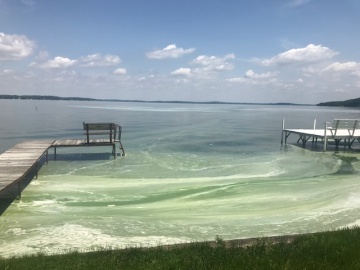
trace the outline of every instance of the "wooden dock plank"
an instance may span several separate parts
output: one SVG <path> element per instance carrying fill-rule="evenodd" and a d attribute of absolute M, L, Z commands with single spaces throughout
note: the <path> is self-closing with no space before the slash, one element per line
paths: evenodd
<path fill-rule="evenodd" d="M 69 140 L 56 140 L 53 144 L 53 146 L 59 147 L 64 146 L 85 146 L 83 145 L 87 142 L 85 140 L 75 139 L 76 140 L 72 139 L 73 140 L 67 139 Z"/>
<path fill-rule="evenodd" d="M 79 139 L 69 139 L 67 140 L 56 140 L 52 145 L 53 147 L 57 147 L 76 146 L 82 146 L 97 145 L 101 144 L 106 145 L 112 145 L 116 142 L 111 142 L 107 139 L 90 139 L 88 144 L 86 141 L 87 140 Z"/>
<path fill-rule="evenodd" d="M 0 160 L 32 160 L 37 159 L 38 155 L 43 153 L 43 151 L 38 151 L 40 152 L 32 153 L 21 153 L 23 152 L 15 153 L 7 153 L 3 155 L 0 156 Z"/>
<path fill-rule="evenodd" d="M 20 161 L 5 161 L 1 160 L 0 163 L 0 168 L 2 168 L 6 169 L 6 168 L 19 166 L 19 167 L 23 166 L 27 167 L 31 166 L 34 162 L 34 160 Z"/>
<path fill-rule="evenodd" d="M 35 167 L 39 159 L 45 154 L 48 149 L 52 144 L 54 140 L 43 140 L 41 141 L 33 141 L 23 142 L 16 145 L 12 148 L 6 151 L 0 155 L 0 191 L 4 190 L 9 186 L 13 184 L 22 180 L 31 169 Z"/>
<path fill-rule="evenodd" d="M 50 140 L 32 141 L 22 142 L 16 145 L 12 148 L 0 154 L 0 192 L 17 183 L 21 183 L 22 179 L 34 168 L 41 157 L 51 148 L 55 148 L 55 156 L 57 147 L 65 147 L 108 146 L 112 146 L 114 159 L 116 155 L 115 145 L 116 147 L 116 141 L 111 141 L 108 139 L 89 139 L 89 141 L 82 139 L 64 139 L 60 140 Z M 20 187 L 18 196 L 20 196 Z"/>

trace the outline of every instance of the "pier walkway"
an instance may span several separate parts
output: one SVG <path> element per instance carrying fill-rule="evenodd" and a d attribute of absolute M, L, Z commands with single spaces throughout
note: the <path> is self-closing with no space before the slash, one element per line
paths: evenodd
<path fill-rule="evenodd" d="M 350 148 L 356 140 L 360 142 L 360 120 L 354 119 L 335 119 L 330 127 L 330 122 L 324 123 L 324 129 L 316 129 L 316 118 L 314 121 L 314 129 L 285 129 L 285 122 L 283 118 L 282 127 L 282 131 L 281 144 L 287 143 L 287 139 L 292 133 L 299 136 L 297 143 L 301 142 L 304 148 L 309 139 L 312 139 L 312 143 L 317 143 L 319 138 L 324 144 L 323 149 L 326 152 L 329 141 L 333 141 L 337 149 L 342 140 L 344 142 L 344 146 Z"/>
<path fill-rule="evenodd" d="M 0 155 L 0 191 L 2 191 L 13 185 L 18 184 L 18 196 L 20 199 L 21 193 L 21 183 L 28 173 L 34 169 L 37 177 L 38 167 L 38 162 L 45 154 L 48 158 L 48 150 L 52 145 L 54 141 L 52 140 L 43 140 L 39 141 L 30 141 L 18 144 L 13 147 Z"/>
<path fill-rule="evenodd" d="M 38 166 L 40 160 L 45 156 L 45 162 L 48 163 L 48 152 L 50 148 L 54 148 L 54 158 L 56 158 L 56 149 L 59 147 L 78 147 L 101 146 L 111 146 L 114 159 L 116 156 L 116 144 L 118 141 L 109 142 L 109 139 L 72 139 L 70 140 L 45 140 L 29 141 L 20 143 L 0 155 L 0 192 L 12 187 L 17 184 L 17 195 L 19 199 L 21 196 L 21 188 L 22 180 L 31 172 L 35 172 L 35 178 L 37 178 L 39 169 Z M 120 150 L 122 150 L 122 156 L 125 155 L 122 145 L 120 143 Z"/>
<path fill-rule="evenodd" d="M 56 150 L 60 147 L 78 147 L 101 146 L 110 146 L 112 149 L 112 154 L 115 160 L 117 155 L 116 150 L 116 145 L 119 144 L 119 148 L 122 152 L 121 155 L 125 157 L 125 152 L 121 142 L 121 126 L 113 123 L 83 123 L 83 127 L 85 139 L 41 140 L 23 142 L 16 145 L 12 148 L 0 154 L 0 192 L 5 191 L 14 190 L 14 185 L 17 185 L 17 197 L 21 198 L 21 183 L 30 172 L 35 172 L 35 176 L 37 179 L 39 162 L 45 155 L 45 162 L 48 163 L 48 152 L 50 148 L 54 148 L 54 157 L 56 160 Z"/>

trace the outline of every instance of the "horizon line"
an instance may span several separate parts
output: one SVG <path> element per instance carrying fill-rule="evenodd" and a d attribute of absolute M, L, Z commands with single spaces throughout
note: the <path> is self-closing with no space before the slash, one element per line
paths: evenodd
<path fill-rule="evenodd" d="M 145 100 L 140 100 L 136 99 L 134 100 L 124 99 L 126 100 L 118 99 L 102 99 L 79 97 L 65 97 L 49 95 L 12 95 L 4 94 L 0 95 L 0 99 L 12 99 L 35 100 L 63 100 L 72 101 L 70 100 L 77 101 L 97 101 L 120 102 L 128 102 L 151 103 L 167 103 L 200 104 L 227 104 L 231 105 L 232 104 L 237 105 L 235 104 L 241 105 L 239 104 L 248 105 L 286 105 L 307 106 L 316 106 L 316 104 L 301 104 L 289 102 L 239 102 L 217 101 L 194 101 L 172 100 L 151 100 L 153 101 Z"/>

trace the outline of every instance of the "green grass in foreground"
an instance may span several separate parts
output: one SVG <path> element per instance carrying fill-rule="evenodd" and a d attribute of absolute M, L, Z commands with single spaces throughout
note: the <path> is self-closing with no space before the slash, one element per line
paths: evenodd
<path fill-rule="evenodd" d="M 102 250 L 84 253 L 76 252 L 59 255 L 49 255 L 41 254 L 0 259 L 0 269 L 107 269 L 229 269 L 338 269 L 360 269 L 360 227 L 329 232 L 297 236 L 289 243 L 282 241 L 276 243 L 265 238 L 259 239 L 255 245 L 248 247 L 237 247 L 234 242 L 226 242 L 217 237 L 215 244 L 203 243 L 194 243 L 187 245 L 178 245 L 174 247 L 136 248 L 129 248 L 121 250 Z"/>

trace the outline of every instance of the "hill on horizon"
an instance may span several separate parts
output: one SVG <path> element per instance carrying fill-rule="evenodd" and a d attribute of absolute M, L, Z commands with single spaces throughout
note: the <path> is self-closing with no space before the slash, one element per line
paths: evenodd
<path fill-rule="evenodd" d="M 355 98 L 357 99 L 351 99 L 343 101 L 337 101 L 325 102 L 317 104 L 317 106 L 330 106 L 347 107 L 360 107 L 360 98 Z"/>

